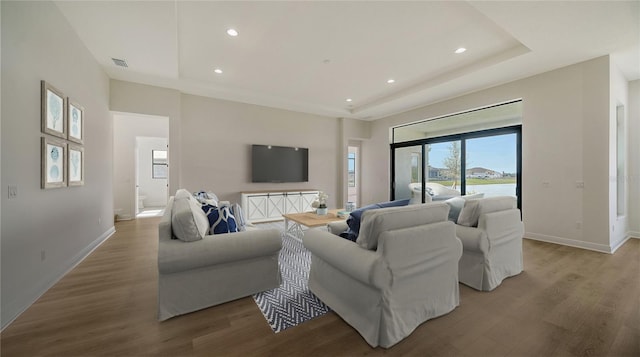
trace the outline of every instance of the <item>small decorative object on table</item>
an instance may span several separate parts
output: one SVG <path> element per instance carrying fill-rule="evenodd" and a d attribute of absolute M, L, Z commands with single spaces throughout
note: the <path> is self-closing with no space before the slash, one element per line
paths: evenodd
<path fill-rule="evenodd" d="M 355 210 L 356 208 L 355 203 L 351 201 L 348 201 L 345 206 L 345 210 L 348 212 L 351 212 Z"/>
<path fill-rule="evenodd" d="M 319 190 L 318 197 L 312 204 L 312 208 L 316 208 L 316 213 L 319 215 L 326 215 L 328 212 L 328 210 L 326 202 L 329 196 L 325 193 Z"/>

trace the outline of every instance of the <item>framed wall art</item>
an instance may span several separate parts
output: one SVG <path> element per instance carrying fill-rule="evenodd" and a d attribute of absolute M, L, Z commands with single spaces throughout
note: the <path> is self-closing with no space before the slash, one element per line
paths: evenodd
<path fill-rule="evenodd" d="M 45 81 L 41 81 L 41 110 L 42 132 L 65 139 L 67 138 L 66 127 L 66 110 L 64 97 L 63 93 Z"/>
<path fill-rule="evenodd" d="M 63 141 L 46 137 L 41 137 L 41 144 L 42 149 L 41 156 L 41 186 L 43 189 L 63 187 L 67 185 L 66 159 L 67 151 L 67 144 Z"/>
<path fill-rule="evenodd" d="M 69 97 L 67 100 L 67 124 L 68 140 L 79 144 L 83 144 L 84 138 L 84 108 L 76 102 Z"/>
<path fill-rule="evenodd" d="M 67 156 L 68 161 L 67 165 L 68 171 L 68 186 L 79 186 L 84 185 L 84 148 L 80 146 L 69 143 L 67 147 L 68 147 Z"/>

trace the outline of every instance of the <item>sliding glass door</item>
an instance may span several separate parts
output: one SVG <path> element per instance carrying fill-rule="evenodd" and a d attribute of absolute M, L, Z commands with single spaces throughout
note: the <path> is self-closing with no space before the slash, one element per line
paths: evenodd
<path fill-rule="evenodd" d="M 445 200 L 454 196 L 474 194 L 483 194 L 484 197 L 509 195 L 518 197 L 518 207 L 521 201 L 520 193 L 521 173 L 521 125 L 503 128 L 485 130 L 391 144 L 392 156 L 392 192 L 391 199 L 400 199 L 413 198 L 414 202 L 427 202 L 426 194 L 430 195 L 433 201 Z"/>
<path fill-rule="evenodd" d="M 509 134 L 486 136 L 466 140 L 466 147 L 465 194 L 483 193 L 484 197 L 497 196 L 517 196 L 517 175 L 518 171 L 517 146 L 517 133 L 509 133 Z"/>

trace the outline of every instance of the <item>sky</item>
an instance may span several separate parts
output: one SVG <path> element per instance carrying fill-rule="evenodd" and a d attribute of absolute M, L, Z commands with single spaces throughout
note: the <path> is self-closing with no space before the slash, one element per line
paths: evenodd
<path fill-rule="evenodd" d="M 471 139 L 466 140 L 467 159 L 466 168 L 481 167 L 499 172 L 512 173 L 516 173 L 516 134 L 508 134 L 504 135 Z M 450 150 L 451 142 L 430 145 L 431 149 L 429 153 L 429 162 L 430 166 L 438 168 L 445 168 L 444 161 L 450 154 Z"/>

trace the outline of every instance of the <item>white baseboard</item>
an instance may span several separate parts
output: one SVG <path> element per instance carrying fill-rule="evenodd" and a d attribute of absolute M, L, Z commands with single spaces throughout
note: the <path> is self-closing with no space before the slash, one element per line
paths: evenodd
<path fill-rule="evenodd" d="M 612 246 L 601 244 L 581 241 L 565 238 L 532 233 L 526 233 L 524 238 L 563 245 L 584 249 L 605 253 L 612 254 L 625 244 L 630 239 L 640 239 L 640 232 L 629 232 L 624 239 Z"/>
<path fill-rule="evenodd" d="M 3 312 L 13 316 L 2 322 L 1 332 L 8 326 L 34 303 L 62 278 L 79 264 L 98 247 L 115 233 L 115 227 L 113 226 L 69 260 L 66 264 L 48 274 L 37 284 L 23 295 L 21 300 L 9 302 Z"/>
<path fill-rule="evenodd" d="M 599 252 L 611 254 L 613 251 L 611 247 L 607 245 L 582 241 L 559 237 L 545 235 L 534 233 L 525 233 L 525 238 L 535 240 L 563 245 L 590 250 Z"/>

